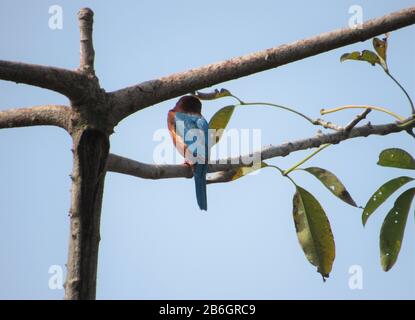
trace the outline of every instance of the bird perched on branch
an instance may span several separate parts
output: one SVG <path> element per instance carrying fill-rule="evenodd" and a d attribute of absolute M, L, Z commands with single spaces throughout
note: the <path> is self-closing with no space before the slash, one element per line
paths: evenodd
<path fill-rule="evenodd" d="M 196 191 L 197 202 L 201 210 L 207 210 L 206 179 L 208 164 L 209 153 L 208 146 L 208 131 L 209 125 L 201 113 L 201 103 L 199 99 L 193 96 L 184 96 L 179 99 L 174 108 L 169 111 L 168 116 L 168 128 L 176 148 L 185 159 L 185 164 L 191 166 L 193 171 Z"/>

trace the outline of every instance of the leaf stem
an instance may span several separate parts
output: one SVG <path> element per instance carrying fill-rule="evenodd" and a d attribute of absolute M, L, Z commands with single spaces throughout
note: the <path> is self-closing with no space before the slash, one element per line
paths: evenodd
<path fill-rule="evenodd" d="M 297 185 L 293 179 L 289 176 L 284 173 L 284 170 L 283 170 L 277 166 L 275 165 L 267 165 L 267 167 L 275 168 L 276 169 L 280 172 L 282 176 L 287 178 L 292 182 L 295 187 L 297 187 Z"/>
<path fill-rule="evenodd" d="M 409 101 L 412 113 L 413 114 L 415 114 L 415 109 L 414 104 L 412 100 L 407 92 L 404 87 L 400 84 L 396 78 L 394 78 L 388 70 L 385 70 L 385 72 L 399 87 L 404 93 L 408 99 Z"/>
<path fill-rule="evenodd" d="M 241 99 L 236 96 L 232 94 L 230 94 L 230 97 L 232 97 L 238 101 L 238 103 L 242 105 L 243 104 L 245 103 L 241 100 Z"/>
<path fill-rule="evenodd" d="M 347 109 L 368 109 L 380 111 L 390 115 L 394 117 L 400 121 L 404 121 L 406 119 L 405 118 L 399 115 L 388 109 L 381 107 L 374 106 L 360 105 L 347 105 L 343 106 L 327 110 L 323 109 L 319 112 L 323 115 Z"/>
<path fill-rule="evenodd" d="M 319 148 L 309 155 L 303 159 L 287 170 L 285 170 L 283 174 L 286 175 L 293 171 L 303 164 L 318 153 L 326 148 L 332 144 L 325 144 L 319 147 Z"/>
<path fill-rule="evenodd" d="M 244 102 L 238 99 L 240 103 L 238 104 L 242 106 L 245 105 L 261 105 L 270 106 L 286 110 L 287 111 L 294 113 L 302 117 L 312 124 L 315 125 L 314 120 L 300 112 L 288 107 L 280 105 L 270 103 L 262 102 Z"/>
<path fill-rule="evenodd" d="M 407 121 L 397 125 L 399 126 L 397 127 L 403 127 L 410 126 L 415 122 L 415 118 L 412 119 Z"/>

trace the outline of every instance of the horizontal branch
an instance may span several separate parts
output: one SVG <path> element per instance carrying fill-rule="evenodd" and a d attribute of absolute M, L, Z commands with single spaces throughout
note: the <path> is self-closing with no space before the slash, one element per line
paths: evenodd
<path fill-rule="evenodd" d="M 27 108 L 19 108 L 0 111 L 0 129 L 7 128 L 21 127 L 45 125 L 57 126 L 67 130 L 69 126 L 70 108 L 65 106 L 57 105 L 46 105 L 44 106 L 38 106 Z"/>
<path fill-rule="evenodd" d="M 136 161 L 114 154 L 110 154 L 107 161 L 107 171 L 110 171 L 138 177 L 146 179 L 161 179 L 182 177 L 189 178 L 193 176 L 192 172 L 188 166 L 184 165 L 168 165 L 148 164 Z"/>
<path fill-rule="evenodd" d="M 88 84 L 89 82 L 87 76 L 75 71 L 54 67 L 17 62 L 0 60 L 0 80 L 4 80 L 31 85 L 58 92 L 68 97 L 72 101 L 78 101 L 84 98 L 87 93 Z"/>
<path fill-rule="evenodd" d="M 403 131 L 413 128 L 415 123 L 410 121 L 405 127 L 397 123 L 392 123 L 373 126 L 369 123 L 363 126 L 353 128 L 349 131 L 340 131 L 316 136 L 282 144 L 281 145 L 264 147 L 262 150 L 253 154 L 246 155 L 235 158 L 221 159 L 209 165 L 209 173 L 219 172 L 210 179 L 210 182 L 224 182 L 232 176 L 232 171 L 242 166 L 246 166 L 247 160 L 254 158 L 264 160 L 279 157 L 283 157 L 297 151 L 318 147 L 324 144 L 336 144 L 351 139 L 361 137 L 366 137 L 372 135 L 386 135 Z M 192 177 L 192 171 L 187 165 L 165 165 L 147 164 L 119 156 L 114 154 L 110 154 L 107 163 L 107 171 L 120 173 L 146 179 L 154 179 L 177 178 L 183 177 L 188 178 Z"/>
<path fill-rule="evenodd" d="M 283 65 L 354 43 L 367 40 L 375 36 L 395 30 L 415 23 L 415 6 L 365 22 L 360 28 L 345 28 L 322 34 L 309 38 L 269 49 L 219 62 L 161 78 L 148 81 L 110 93 L 113 107 L 113 117 L 117 123 L 124 118 L 137 111 L 160 102 L 226 81 L 246 76 Z"/>

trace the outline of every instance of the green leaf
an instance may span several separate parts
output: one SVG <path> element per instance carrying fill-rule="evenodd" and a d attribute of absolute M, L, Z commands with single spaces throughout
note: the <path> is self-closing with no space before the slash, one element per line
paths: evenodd
<path fill-rule="evenodd" d="M 307 258 L 311 264 L 317 267 L 317 271 L 323 276 L 323 280 L 329 276 L 335 256 L 335 244 L 329 221 L 323 209 L 320 204 L 313 195 L 301 187 L 297 186 L 293 201 L 293 215 L 298 239 L 303 250 Z"/>
<path fill-rule="evenodd" d="M 229 90 L 223 88 L 219 90 L 217 89 L 216 89 L 212 92 L 208 93 L 196 92 L 196 96 L 201 100 L 213 100 L 225 97 L 233 96 Z"/>
<path fill-rule="evenodd" d="M 405 176 L 400 176 L 402 177 L 395 178 L 385 183 L 371 196 L 366 205 L 363 212 L 362 217 L 362 222 L 364 226 L 368 219 L 373 212 L 393 194 L 394 192 L 407 183 L 414 180 L 413 178 Z"/>
<path fill-rule="evenodd" d="M 340 61 L 342 62 L 346 60 L 350 60 L 365 61 L 369 63 L 374 66 L 376 63 L 380 65 L 381 65 L 381 61 L 379 57 L 375 52 L 367 50 L 365 50 L 361 52 L 362 53 L 356 51 L 351 53 L 346 53 L 341 56 Z"/>
<path fill-rule="evenodd" d="M 306 171 L 313 175 L 323 183 L 325 187 L 337 197 L 349 204 L 357 208 L 357 206 L 355 202 L 340 180 L 331 172 L 325 169 L 317 167 L 309 167 L 309 168 L 302 169 Z"/>
<path fill-rule="evenodd" d="M 340 58 L 340 61 L 343 62 L 347 60 L 359 60 L 360 54 L 360 52 L 356 51 L 355 51 L 351 53 L 347 53 L 343 54 Z"/>
<path fill-rule="evenodd" d="M 402 243 L 407 219 L 411 204 L 415 194 L 415 188 L 408 189 L 400 195 L 395 202 L 394 206 L 387 215 L 383 223 L 380 234 L 380 252 L 381 264 L 384 271 L 390 270 L 397 260 Z"/>
<path fill-rule="evenodd" d="M 241 167 L 235 170 L 234 174 L 232 176 L 231 181 L 232 181 L 236 180 L 253 172 L 260 169 L 268 166 L 265 162 L 261 162 L 260 168 L 259 166 Z"/>
<path fill-rule="evenodd" d="M 378 165 L 382 166 L 399 168 L 406 169 L 411 169 L 415 170 L 415 160 L 409 153 L 404 150 L 397 148 L 389 148 L 391 149 L 386 149 L 381 152 L 379 156 Z"/>
<path fill-rule="evenodd" d="M 215 130 L 214 133 L 214 139 L 212 145 L 212 146 L 218 142 L 222 136 L 224 130 L 228 124 L 232 115 L 234 111 L 235 107 L 234 105 L 230 105 L 222 108 L 215 113 L 212 117 L 209 122 L 209 129 L 211 129 Z"/>

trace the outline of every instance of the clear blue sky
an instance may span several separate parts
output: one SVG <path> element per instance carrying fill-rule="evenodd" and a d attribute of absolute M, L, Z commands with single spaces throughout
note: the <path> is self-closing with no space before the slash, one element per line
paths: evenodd
<path fill-rule="evenodd" d="M 298 183 L 316 195 L 329 215 L 336 242 L 336 258 L 330 278 L 324 284 L 314 267 L 307 262 L 297 240 L 292 217 L 292 186 L 271 170 L 265 170 L 258 175 L 227 184 L 213 185 L 208 188 L 209 211 L 205 215 L 197 209 L 192 181 L 184 179 L 149 181 L 112 173 L 107 174 L 102 216 L 102 239 L 100 247 L 97 298 L 125 299 L 278 299 L 282 298 L 331 299 L 415 298 L 415 239 L 413 210 L 410 215 L 399 261 L 389 273 L 383 273 L 379 263 L 378 235 L 382 221 L 394 199 L 390 200 L 373 216 L 364 230 L 360 221 L 361 210 L 353 208 L 336 199 L 318 182 L 301 172 L 292 174 Z M 347 26 L 350 4 L 362 5 L 365 20 L 413 5 L 414 1 L 192 1 L 19 1 L 3 0 L 0 4 L 0 59 L 52 65 L 73 69 L 79 64 L 79 45 L 76 13 L 82 6 L 90 6 L 95 12 L 94 39 L 96 54 L 96 71 L 104 88 L 109 91 L 150 79 Z M 48 269 L 52 265 L 65 266 L 69 233 L 68 217 L 71 162 L 71 139 L 63 130 L 49 127 L 0 130 L 0 298 L 61 299 L 64 290 L 50 290 Z M 370 41 L 350 46 L 242 79 L 228 82 L 214 88 L 225 87 L 247 101 L 266 101 L 294 106 L 311 117 L 318 117 L 319 109 L 347 104 L 368 104 L 385 106 L 407 116 L 409 108 L 404 96 L 379 68 L 357 62 L 339 63 L 339 57 L 344 52 L 369 48 Z M 395 135 L 355 139 L 327 149 L 308 163 L 334 171 L 345 184 L 358 203 L 363 205 L 374 190 L 385 180 L 407 172 L 375 166 L 379 152 L 388 147 L 401 147 L 415 154 L 414 140 L 404 133 Z M 175 104 L 173 99 L 134 114 L 120 124 L 111 138 L 112 152 L 150 163 L 156 143 L 152 138 L 154 131 L 165 126 L 167 111 Z M 262 128 L 262 144 L 274 144 L 315 134 L 317 129 L 290 114 L 264 107 L 237 110 L 230 124 L 231 128 Z M 415 85 L 415 26 L 394 32 L 390 37 L 389 60 L 390 69 L 413 94 Z M 67 104 L 67 98 L 52 92 L 24 85 L 0 81 L 0 109 L 54 103 Z M 55 4 L 63 7 L 63 30 L 48 29 L 48 7 Z M 363 271 L 363 290 L 349 290 L 349 267 L 360 264 Z M 270 162 L 286 168 L 310 152 L 306 151 Z M 209 119 L 217 109 L 231 101 L 224 100 L 204 103 L 204 115 Z M 344 125 L 356 113 L 350 110 L 326 118 Z M 387 116 L 371 112 L 371 123 L 382 123 L 392 120 Z"/>

